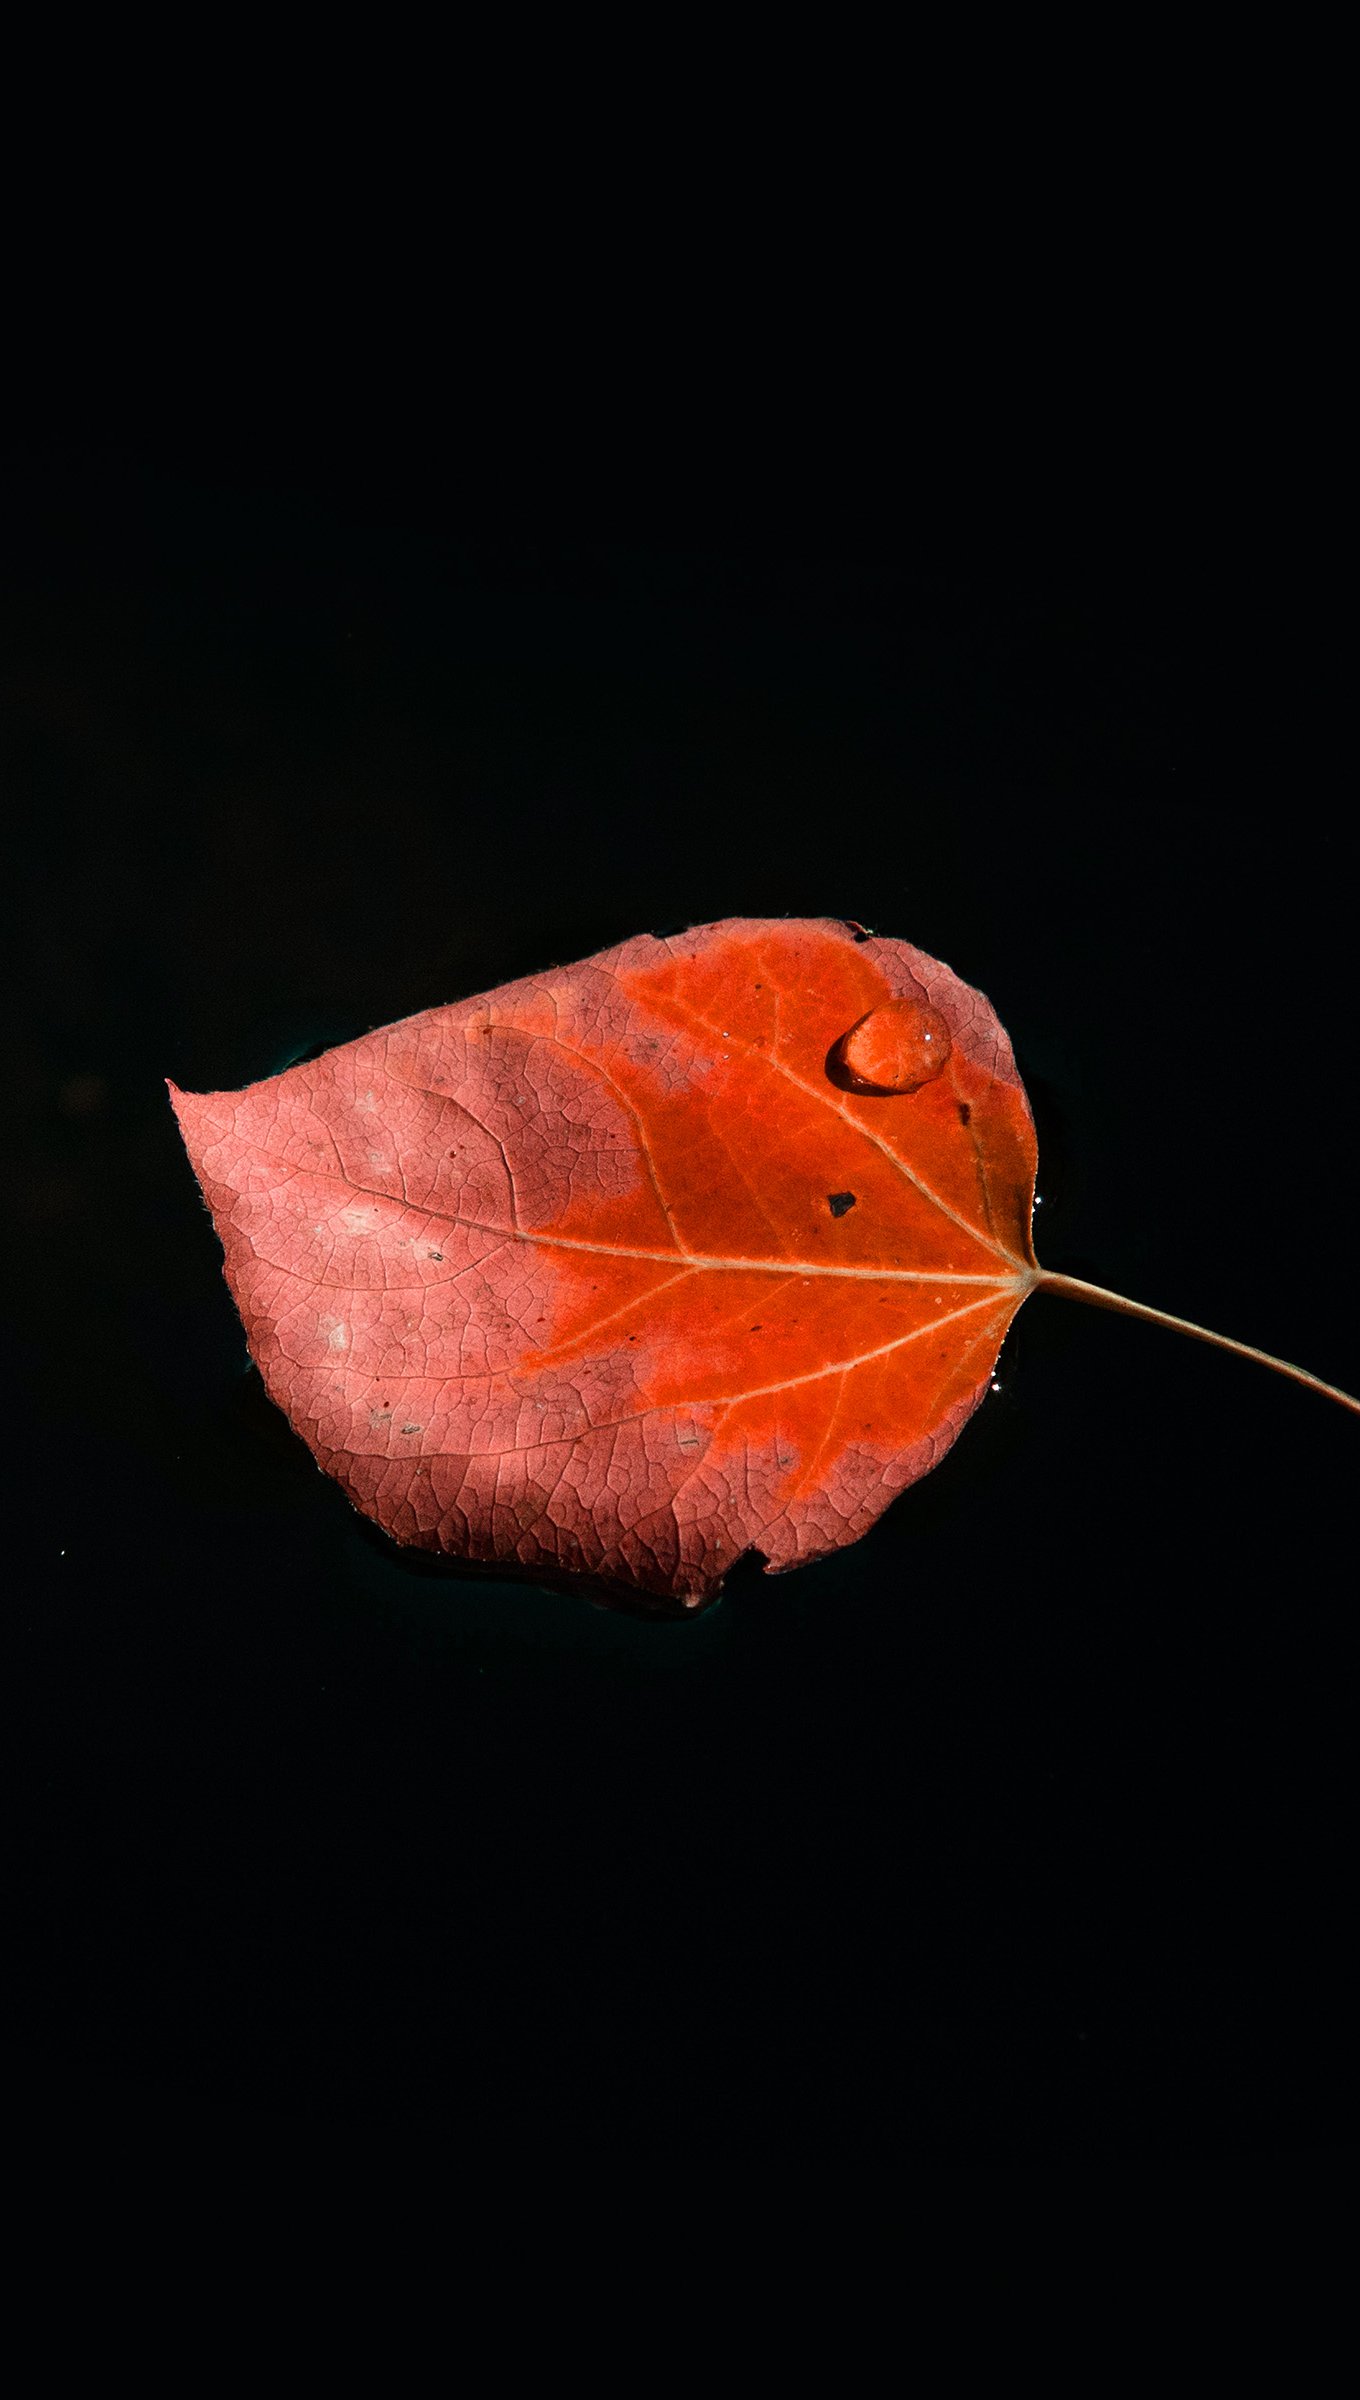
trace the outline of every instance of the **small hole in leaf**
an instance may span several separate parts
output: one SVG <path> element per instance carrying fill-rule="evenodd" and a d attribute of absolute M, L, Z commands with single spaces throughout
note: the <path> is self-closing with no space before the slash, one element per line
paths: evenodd
<path fill-rule="evenodd" d="M 834 1218 L 840 1218 L 856 1205 L 856 1195 L 849 1192 L 840 1192 L 828 1196 L 828 1205 Z"/>

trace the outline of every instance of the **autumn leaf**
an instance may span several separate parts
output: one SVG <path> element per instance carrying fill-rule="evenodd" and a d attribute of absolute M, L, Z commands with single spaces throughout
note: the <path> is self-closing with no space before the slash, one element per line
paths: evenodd
<path fill-rule="evenodd" d="M 351 1499 L 400 1543 L 534 1573 L 568 1572 L 695 1608 L 748 1548 L 781 1571 L 850 1543 L 946 1452 L 984 1395 L 1014 1311 L 1040 1285 L 1219 1338 L 1037 1266 L 1030 1240 L 1037 1142 L 1009 1042 L 988 1001 L 918 949 L 834 920 L 732 920 L 667 939 L 641 937 L 589 960 L 401 1021 L 238 1093 L 170 1094 L 225 1252 L 226 1273 L 268 1392 Z"/>

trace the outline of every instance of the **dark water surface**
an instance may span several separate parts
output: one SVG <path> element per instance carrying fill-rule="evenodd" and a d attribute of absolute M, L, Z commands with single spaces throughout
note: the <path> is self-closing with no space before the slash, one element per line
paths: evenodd
<path fill-rule="evenodd" d="M 1007 1342 L 995 1395 L 941 1466 L 853 1550 L 780 1580 L 745 1567 L 699 1622 L 656 1625 L 558 1593 L 419 1573 L 360 1523 L 260 1394 L 163 1088 L 232 1088 L 367 1028 L 630 936 L 734 914 L 842 914 L 918 943 L 987 991 L 1009 1030 L 1040 1121 L 1040 1257 L 1356 1384 L 1354 862 L 1349 668 L 1300 551 L 1092 545 L 920 559 L 903 523 L 750 526 L 666 511 L 590 529 L 470 506 L 456 489 L 298 465 L 142 463 L 20 457 L 6 560 L 8 1339 L 12 1667 L 18 2090 L 40 2108 L 255 2114 L 292 2126 L 399 2124 L 479 2144 L 764 2158 L 836 2152 L 908 2169 L 1339 2150 L 1355 2133 L 1356 1420 L 1265 1373 L 1157 1331 L 1038 1297 Z"/>

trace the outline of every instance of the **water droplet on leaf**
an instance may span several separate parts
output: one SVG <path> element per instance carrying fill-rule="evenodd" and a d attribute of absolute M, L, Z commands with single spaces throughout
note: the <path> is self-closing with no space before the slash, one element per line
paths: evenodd
<path fill-rule="evenodd" d="M 923 1002 L 903 995 L 872 1010 L 834 1044 L 826 1065 L 831 1080 L 852 1091 L 888 1095 L 910 1094 L 937 1077 L 947 1063 L 952 1047 L 948 1028 L 939 1013 Z"/>

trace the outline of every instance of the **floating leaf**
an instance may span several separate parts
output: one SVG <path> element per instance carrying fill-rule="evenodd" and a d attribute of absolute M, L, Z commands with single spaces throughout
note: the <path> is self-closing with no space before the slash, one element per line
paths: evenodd
<path fill-rule="evenodd" d="M 734 1559 L 753 1548 L 780 1571 L 852 1542 L 949 1448 L 986 1391 L 1011 1317 L 1040 1285 L 1222 1339 L 1036 1265 L 1031 1241 L 1036 1135 L 1007 1037 L 986 999 L 918 949 L 837 921 L 733 920 L 666 939 L 641 937 L 587 961 L 402 1021 L 236 1093 L 170 1094 L 225 1252 L 227 1276 L 267 1389 L 326 1470 L 398 1542 L 538 1574 L 572 1572 L 693 1608 L 713 1596 Z M 1355 1407 L 1300 1369 L 1245 1351 Z"/>

